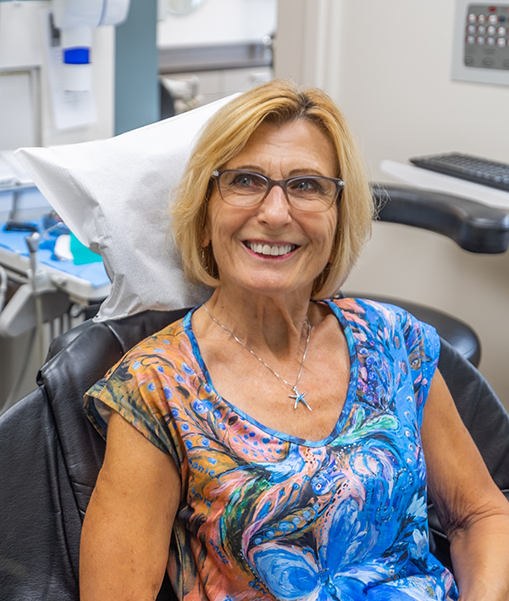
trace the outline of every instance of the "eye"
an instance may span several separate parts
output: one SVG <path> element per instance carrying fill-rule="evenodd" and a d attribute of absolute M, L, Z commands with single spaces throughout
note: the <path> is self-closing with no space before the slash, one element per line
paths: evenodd
<path fill-rule="evenodd" d="M 299 180 L 295 180 L 291 183 L 291 187 L 292 189 L 305 191 L 308 190 L 315 190 L 316 188 L 316 182 L 310 179 L 301 179 Z"/>
<path fill-rule="evenodd" d="M 233 180 L 231 184 L 242 186 L 248 186 L 252 185 L 252 182 L 253 178 L 248 175 L 243 174 L 239 175 L 236 175 Z"/>
<path fill-rule="evenodd" d="M 237 188 L 240 189 L 252 190 L 265 187 L 265 183 L 263 179 L 258 177 L 254 174 L 244 172 L 230 173 L 230 180 L 228 184 Z"/>
<path fill-rule="evenodd" d="M 324 190 L 319 178 L 309 177 L 302 177 L 304 178 L 296 179 L 292 180 L 289 184 L 289 188 L 292 193 L 307 195 L 308 194 L 323 194 Z"/>

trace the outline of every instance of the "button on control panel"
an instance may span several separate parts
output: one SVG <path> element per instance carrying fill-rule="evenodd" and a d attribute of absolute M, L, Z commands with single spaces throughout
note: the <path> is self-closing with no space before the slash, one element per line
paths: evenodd
<path fill-rule="evenodd" d="M 464 65 L 468 67 L 491 69 L 509 70 L 509 5 L 469 4 L 467 8 L 464 31 Z"/>

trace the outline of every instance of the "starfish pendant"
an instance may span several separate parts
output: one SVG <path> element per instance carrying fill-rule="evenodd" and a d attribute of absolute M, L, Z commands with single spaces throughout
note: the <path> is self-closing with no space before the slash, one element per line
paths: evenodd
<path fill-rule="evenodd" d="M 311 407 L 310 407 L 304 399 L 304 398 L 307 393 L 299 393 L 296 387 L 294 385 L 293 390 L 295 394 L 293 395 L 289 395 L 288 394 L 289 398 L 295 399 L 294 409 L 297 409 L 299 402 L 301 402 L 311 411 L 312 411 Z"/>

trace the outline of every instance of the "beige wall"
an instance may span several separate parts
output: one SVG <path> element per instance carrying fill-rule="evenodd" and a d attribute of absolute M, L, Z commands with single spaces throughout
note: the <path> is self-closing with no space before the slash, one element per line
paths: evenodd
<path fill-rule="evenodd" d="M 169 12 L 158 22 L 157 37 L 158 48 L 185 46 L 234 43 L 249 41 L 258 41 L 267 35 L 272 35 L 276 28 L 277 0 L 208 0 L 198 9 L 184 16 L 173 15 Z"/>
<path fill-rule="evenodd" d="M 450 81 L 455 3 L 451 0 L 317 0 L 279 0 L 277 76 L 294 76 L 299 82 L 319 85 L 331 93 L 346 113 L 362 145 L 373 181 L 389 181 L 377 168 L 383 158 L 401 161 L 420 154 L 456 150 L 509 161 L 509 87 L 495 86 Z M 373 237 L 360 264 L 351 275 L 344 289 L 367 293 L 374 292 L 424 303 L 454 314 L 472 325 L 480 336 L 483 346 L 481 370 L 509 409 L 509 253 L 499 256 L 474 255 L 461 250 L 450 241 L 435 234 L 391 224 L 375 224 Z"/>

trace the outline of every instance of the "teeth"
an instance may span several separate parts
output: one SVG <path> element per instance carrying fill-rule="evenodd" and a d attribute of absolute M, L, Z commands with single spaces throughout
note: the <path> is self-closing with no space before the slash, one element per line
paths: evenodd
<path fill-rule="evenodd" d="M 265 244 L 246 242 L 247 245 L 254 253 L 272 256 L 279 256 L 290 253 L 295 248 L 295 245 L 276 245 L 270 246 L 269 244 Z"/>

